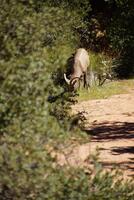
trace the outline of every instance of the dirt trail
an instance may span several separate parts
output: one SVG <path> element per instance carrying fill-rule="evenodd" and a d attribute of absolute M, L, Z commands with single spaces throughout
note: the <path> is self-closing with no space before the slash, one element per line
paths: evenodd
<path fill-rule="evenodd" d="M 80 148 L 83 150 L 78 150 L 77 155 L 84 156 L 88 152 L 87 145 L 89 148 L 92 154 L 98 146 L 100 153 L 100 161 L 105 169 L 109 169 L 113 167 L 113 165 L 117 165 L 121 169 L 123 170 L 124 177 L 134 177 L 134 89 L 130 89 L 132 90 L 127 94 L 115 95 L 106 99 L 93 100 L 80 102 L 72 107 L 74 113 L 83 112 L 86 119 L 85 129 L 87 133 L 92 135 L 91 142 Z"/>

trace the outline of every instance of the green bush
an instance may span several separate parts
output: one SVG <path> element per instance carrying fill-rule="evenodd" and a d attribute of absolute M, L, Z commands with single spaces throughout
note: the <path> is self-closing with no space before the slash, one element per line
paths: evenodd
<path fill-rule="evenodd" d="M 52 78 L 52 73 L 56 71 L 59 67 L 63 68 L 66 60 L 66 53 L 75 47 L 74 43 L 77 39 L 73 33 L 73 28 L 76 22 L 80 20 L 80 19 L 74 11 L 66 12 L 63 8 L 51 7 L 40 1 L 42 8 L 41 10 L 36 10 L 37 6 L 33 1 L 29 2 L 19 1 L 14 0 L 9 2 L 5 0 L 0 2 L 2 8 L 0 18 L 0 36 L 1 40 L 0 53 L 0 81 L 1 85 L 0 90 L 0 137 L 1 141 L 0 146 L 0 188 L 1 198 L 6 199 L 30 199 L 26 196 L 32 195 L 33 191 L 36 186 L 40 188 L 43 183 L 43 178 L 51 166 L 52 162 L 50 157 L 44 147 L 50 143 L 54 143 L 56 145 L 61 138 L 65 138 L 68 134 L 65 128 L 64 109 L 67 103 L 61 99 L 62 100 L 52 104 L 48 103 L 48 96 L 51 94 L 55 95 L 63 91 L 63 88 L 59 86 L 55 86 Z M 72 42 L 72 46 L 68 44 Z M 58 111 L 55 110 L 58 106 Z M 52 110 L 55 115 L 52 115 Z"/>
<path fill-rule="evenodd" d="M 91 1 L 91 9 L 86 15 L 84 26 L 77 29 L 81 38 L 81 43 L 88 48 L 93 51 L 101 53 L 103 52 L 117 59 L 113 64 L 115 68 L 114 72 L 121 78 L 128 78 L 134 76 L 134 58 L 133 60 L 134 54 L 134 30 L 133 26 L 134 12 L 134 2 L 130 0 L 114 0 L 116 1 L 110 0 L 97 0 L 95 1 Z"/>
<path fill-rule="evenodd" d="M 129 77 L 133 77 L 134 75 L 134 58 L 133 60 L 134 54 L 133 55 L 134 49 L 134 42 L 133 44 L 134 36 L 133 20 L 134 16 L 134 2 L 130 0 L 125 0 L 127 1 L 122 0 L 120 1 L 116 0 L 115 3 L 114 10 L 110 25 L 108 28 L 108 34 L 110 41 L 110 42 L 112 49 L 116 50 L 118 56 L 116 62 L 117 62 L 117 66 L 115 69 L 116 72 L 119 77 L 124 78 Z"/>

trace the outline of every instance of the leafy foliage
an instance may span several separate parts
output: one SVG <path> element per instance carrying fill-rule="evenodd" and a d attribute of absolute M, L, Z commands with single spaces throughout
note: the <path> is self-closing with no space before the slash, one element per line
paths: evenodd
<path fill-rule="evenodd" d="M 133 20 L 134 16 L 134 2 L 130 0 L 124 1 L 125 0 L 117 1 L 119 0 L 115 1 L 115 5 L 113 6 L 114 12 L 113 16 L 112 16 L 110 25 L 108 28 L 109 40 L 110 38 L 111 45 L 114 50 L 115 48 L 119 55 L 117 60 L 118 64 L 116 69 L 115 70 L 119 76 L 123 78 L 128 77 L 133 77 L 134 73 L 134 59 L 133 61 L 134 54 L 133 56 L 134 48 L 134 42 L 133 44 L 134 36 Z M 111 2 L 113 1 L 108 1 Z"/>
<path fill-rule="evenodd" d="M 98 53 L 102 53 L 103 52 L 111 56 L 116 58 L 116 62 L 113 63 L 116 64 L 115 71 L 120 78 L 134 77 L 134 58 L 133 60 L 134 44 L 133 42 L 134 38 L 134 31 L 133 27 L 134 11 L 134 2 L 130 0 L 97 0 L 95 1 L 91 0 L 91 11 L 86 15 L 86 19 L 83 27 L 78 29 L 81 39 L 81 43 L 88 48 L 88 47 L 92 50 Z"/>
<path fill-rule="evenodd" d="M 55 87 L 52 78 L 51 80 L 52 74 L 59 66 L 63 67 L 66 59 L 67 54 L 74 45 L 74 41 L 77 40 L 73 33 L 73 26 L 80 19 L 75 12 L 65 12 L 64 8 L 50 7 L 42 2 L 42 9 L 37 11 L 34 9 L 38 6 L 32 1 L 28 1 L 26 5 L 24 1 L 1 1 L 0 32 L 1 43 L 0 54 L 0 80 L 1 84 L 0 93 L 0 134 L 1 142 L 0 147 L 1 151 L 0 162 L 1 195 L 3 199 L 26 199 L 27 194 L 32 195 L 34 188 L 40 184 L 39 189 L 43 183 L 44 177 L 52 163 L 51 159 L 44 147 L 50 142 L 57 143 L 60 138 L 67 136 L 65 129 L 64 117 L 66 112 L 63 112 L 63 108 L 67 106 L 63 99 L 57 103 L 60 111 L 56 111 L 56 102 L 51 105 L 48 101 L 48 96 L 51 94 L 55 95 L 63 91 L 63 87 Z M 55 116 L 52 116 L 50 111 L 55 111 Z M 36 199 L 35 197 L 31 197 L 31 199 Z M 72 41 L 72 45 L 68 46 Z"/>

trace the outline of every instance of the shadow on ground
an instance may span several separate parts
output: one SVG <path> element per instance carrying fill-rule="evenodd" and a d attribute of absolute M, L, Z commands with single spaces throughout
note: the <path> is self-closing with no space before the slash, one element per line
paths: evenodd
<path fill-rule="evenodd" d="M 126 171 L 127 171 L 127 177 L 133 178 L 134 176 L 134 162 L 128 161 L 116 163 L 117 162 L 106 162 L 102 161 L 101 163 L 104 168 L 107 169 L 112 169 L 117 168 L 123 171 L 123 172 Z"/>
<path fill-rule="evenodd" d="M 114 122 L 112 123 L 108 122 L 104 122 L 106 123 L 94 124 L 93 125 L 85 130 L 87 134 L 91 135 L 91 143 L 93 147 L 98 145 L 101 154 L 103 158 L 101 160 L 101 155 L 100 158 L 100 163 L 101 161 L 103 167 L 107 169 L 112 169 L 114 165 L 115 166 L 119 167 L 121 169 L 125 172 L 127 172 L 127 177 L 129 177 L 133 178 L 134 176 L 134 123 L 122 122 Z M 109 145 L 110 142 L 110 147 Z"/>
<path fill-rule="evenodd" d="M 111 123 L 103 122 L 105 123 L 96 124 L 92 124 L 92 127 L 85 129 L 86 133 L 92 136 L 92 141 L 99 142 L 109 141 L 121 139 L 134 139 L 134 123 L 122 122 L 115 122 Z"/>

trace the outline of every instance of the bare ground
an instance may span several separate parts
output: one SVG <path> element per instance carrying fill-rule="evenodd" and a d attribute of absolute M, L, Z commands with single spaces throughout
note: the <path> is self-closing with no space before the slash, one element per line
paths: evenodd
<path fill-rule="evenodd" d="M 90 154 L 94 153 L 96 148 L 98 148 L 100 153 L 99 158 L 102 165 L 105 169 L 110 169 L 114 166 L 118 166 L 123 172 L 125 178 L 134 177 L 134 89 L 131 89 L 128 94 L 115 95 L 106 99 L 93 100 L 80 102 L 72 107 L 73 113 L 83 112 L 86 119 L 85 131 L 91 136 L 90 142 L 86 144 L 73 149 L 73 153 L 70 154 L 69 161 L 72 165 L 81 163 L 85 161 L 88 156 L 90 151 Z"/>

